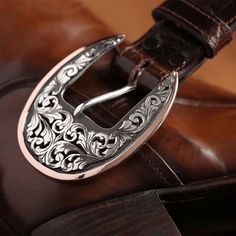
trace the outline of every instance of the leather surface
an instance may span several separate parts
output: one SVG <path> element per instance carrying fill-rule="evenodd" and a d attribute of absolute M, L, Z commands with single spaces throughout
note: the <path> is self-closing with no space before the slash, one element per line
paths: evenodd
<path fill-rule="evenodd" d="M 206 181 L 188 186 L 182 186 L 170 189 L 159 194 L 162 201 L 180 231 L 182 235 L 192 236 L 203 235 L 236 235 L 235 218 L 235 206 L 234 201 L 236 194 L 235 178 L 226 177 L 224 178 L 219 178 L 216 182 Z"/>
<path fill-rule="evenodd" d="M 231 29 L 231 30 L 235 30 L 236 25 L 235 8 L 235 4 L 236 4 L 234 0 L 230 0 L 226 2 L 227 1 L 222 0 L 214 1 L 215 0 L 210 0 L 206 2 L 203 0 L 190 0 L 190 2 L 191 2 L 198 7 L 209 14 L 218 18 L 228 25 Z"/>
<path fill-rule="evenodd" d="M 164 3 L 154 11 L 154 15 L 156 19 L 163 18 L 168 20 L 182 27 L 189 33 L 199 40 L 204 46 L 206 51 L 206 56 L 209 58 L 214 57 L 217 53 L 222 48 L 231 41 L 232 37 L 230 27 L 227 19 L 225 22 L 218 17 L 219 16 L 224 15 L 228 16 L 229 14 L 227 8 L 232 9 L 236 7 L 236 2 L 232 1 L 233 4 L 229 4 L 226 8 L 224 2 L 218 2 L 219 5 L 223 6 L 219 12 L 212 13 L 212 5 L 216 1 L 208 1 L 207 6 L 210 8 L 201 7 L 205 5 L 203 2 L 182 0 L 178 1 L 171 1 L 169 0 Z M 204 8 L 203 10 L 200 8 Z"/>
<path fill-rule="evenodd" d="M 6 2 L 0 4 L 1 20 L 7 23 L 0 26 L 0 33 L 5 36 L 0 38 L 1 51 L 0 58 L 1 80 L 1 94 L 0 109 L 1 121 L 0 130 L 1 134 L 0 167 L 0 217 L 9 228 L 18 233 L 28 233 L 37 226 L 50 219 L 79 207 L 114 197 L 153 188 L 169 187 L 235 173 L 235 165 L 234 158 L 235 148 L 232 144 L 235 139 L 235 129 L 233 125 L 235 120 L 235 96 L 198 84 L 186 81 L 181 87 L 176 105 L 161 130 L 139 152 L 117 167 L 101 175 L 82 182 L 68 183 L 57 181 L 44 176 L 30 166 L 21 153 L 17 143 L 16 128 L 19 116 L 24 105 L 36 82 L 54 65 L 67 54 L 81 46 L 105 36 L 110 35 L 109 31 L 76 1 L 45 2 L 39 1 L 29 2 L 23 0 L 21 5 L 12 5 Z M 120 75 L 115 79 L 108 71 L 108 62 L 106 58 L 88 72 L 84 78 L 73 86 L 67 94 L 70 101 L 76 105 L 80 101 L 97 95 L 121 86 L 124 82 Z M 143 96 L 142 89 L 132 94 L 125 96 L 114 102 L 95 107 L 91 115 L 95 119 L 104 125 L 111 125 Z M 222 129 L 228 134 L 222 136 Z M 10 9 L 6 15 L 6 9 Z"/>
<path fill-rule="evenodd" d="M 31 235 L 96 235 L 99 231 L 99 235 L 150 235 L 166 236 L 170 235 L 175 236 L 179 236 L 180 233 L 168 214 L 155 191 L 148 191 L 141 193 L 135 194 L 103 202 L 80 209 L 75 210 L 64 215 L 56 218 L 40 226 L 33 231 Z"/>

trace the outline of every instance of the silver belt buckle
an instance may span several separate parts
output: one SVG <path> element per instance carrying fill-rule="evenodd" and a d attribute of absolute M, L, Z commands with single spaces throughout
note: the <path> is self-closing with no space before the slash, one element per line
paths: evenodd
<path fill-rule="evenodd" d="M 63 96 L 66 88 L 74 82 L 97 60 L 107 52 L 116 47 L 123 40 L 124 36 L 114 36 L 97 42 L 85 48 L 81 48 L 68 56 L 53 68 L 41 81 L 34 90 L 28 100 L 22 112 L 18 125 L 18 139 L 21 150 L 28 161 L 37 169 L 43 173 L 51 177 L 62 180 L 77 180 L 87 178 L 96 175 L 109 169 L 128 157 L 150 138 L 150 137 L 160 126 L 166 117 L 173 104 L 177 92 L 178 84 L 178 75 L 175 71 L 150 92 L 123 117 L 116 125 L 111 128 L 104 128 L 98 125 L 84 114 L 83 110 L 90 106 L 122 95 L 132 90 L 136 87 L 137 79 L 144 68 L 142 65 L 138 67 L 135 74 L 129 81 L 128 85 L 118 90 L 91 99 L 75 108 L 70 104 L 64 100 Z"/>

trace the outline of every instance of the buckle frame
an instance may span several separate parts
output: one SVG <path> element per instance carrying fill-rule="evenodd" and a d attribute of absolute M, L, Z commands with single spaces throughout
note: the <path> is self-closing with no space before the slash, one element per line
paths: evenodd
<path fill-rule="evenodd" d="M 177 72 L 173 72 L 138 103 L 114 126 L 110 128 L 104 128 L 98 125 L 84 114 L 83 110 L 90 106 L 119 96 L 135 89 L 137 82 L 139 76 L 145 68 L 146 60 L 138 66 L 136 72 L 130 77 L 128 85 L 116 91 L 111 92 L 92 99 L 87 102 L 80 104 L 76 109 L 62 98 L 67 87 L 77 80 L 93 63 L 110 50 L 116 47 L 123 40 L 124 36 L 117 35 L 97 42 L 85 48 L 79 49 L 68 56 L 54 67 L 41 81 L 34 90 L 30 96 L 22 112 L 18 125 L 18 140 L 21 150 L 28 161 L 37 169 L 41 172 L 53 178 L 64 180 L 75 180 L 84 179 L 105 171 L 116 165 L 136 151 L 160 126 L 166 117 L 173 104 L 177 92 L 178 84 L 178 76 Z"/>

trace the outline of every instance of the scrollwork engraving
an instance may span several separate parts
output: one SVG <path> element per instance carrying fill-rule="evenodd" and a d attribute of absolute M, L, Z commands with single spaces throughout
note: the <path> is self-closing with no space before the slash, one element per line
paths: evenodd
<path fill-rule="evenodd" d="M 75 121 L 73 115 L 68 111 L 64 109 L 57 96 L 62 90 L 65 84 L 75 76 L 92 61 L 98 50 L 96 48 L 92 48 L 72 62 L 60 69 L 60 70 L 43 90 L 39 93 L 34 102 L 33 111 L 31 117 L 28 117 L 28 123 L 25 132 L 25 137 L 31 152 L 38 161 L 49 168 L 57 171 L 66 173 L 76 171 L 85 170 L 92 164 L 106 160 L 114 156 L 121 147 L 127 142 L 131 140 L 135 135 L 144 130 L 166 101 L 171 91 L 171 78 L 167 78 L 155 92 L 149 95 L 145 99 L 134 112 L 124 119 L 116 130 L 105 132 L 96 132 L 83 124 Z M 113 42 L 107 42 L 106 46 L 110 47 Z"/>

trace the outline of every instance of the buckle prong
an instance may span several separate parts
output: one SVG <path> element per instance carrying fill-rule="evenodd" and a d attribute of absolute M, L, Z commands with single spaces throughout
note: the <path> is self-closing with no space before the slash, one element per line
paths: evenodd
<path fill-rule="evenodd" d="M 76 107 L 73 114 L 74 116 L 84 111 L 84 110 L 97 104 L 117 98 L 132 91 L 136 89 L 138 80 L 149 63 L 149 60 L 145 59 L 143 59 L 132 71 L 128 79 L 128 84 L 125 86 L 121 88 L 111 92 L 98 96 L 88 100 L 88 101 L 82 103 Z"/>

